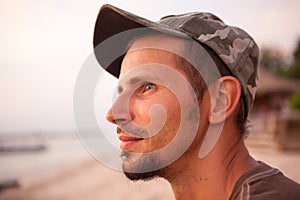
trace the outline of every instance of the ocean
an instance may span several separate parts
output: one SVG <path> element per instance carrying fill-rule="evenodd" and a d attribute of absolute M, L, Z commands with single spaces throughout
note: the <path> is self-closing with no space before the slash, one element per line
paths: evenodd
<path fill-rule="evenodd" d="M 55 133 L 51 134 L 30 134 L 0 135 L 0 147 L 6 147 L 1 149 L 0 154 L 0 183 L 3 182 L 12 180 L 23 181 L 25 182 L 29 180 L 36 179 L 50 173 L 54 173 L 91 157 L 91 156 L 81 143 L 79 138 L 76 133 L 59 134 Z"/>

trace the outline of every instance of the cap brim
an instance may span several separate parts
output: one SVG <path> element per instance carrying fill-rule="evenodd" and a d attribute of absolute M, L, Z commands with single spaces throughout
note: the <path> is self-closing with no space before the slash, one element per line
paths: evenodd
<path fill-rule="evenodd" d="M 107 39 L 113 36 L 128 30 L 140 28 L 147 27 L 155 26 L 156 23 L 150 21 L 122 10 L 113 6 L 107 4 L 102 6 L 99 12 L 96 22 L 94 32 L 94 36 L 93 43 L 95 51 L 95 55 L 97 59 L 101 66 L 105 68 L 105 70 L 112 74 L 113 76 L 118 77 L 120 72 L 120 67 L 124 56 L 122 55 L 116 59 L 111 63 L 107 64 L 106 57 L 111 54 L 115 51 L 112 47 L 103 49 L 96 49 L 97 46 Z M 118 48 L 122 49 L 126 49 L 128 42 L 133 38 L 127 38 L 125 41 L 124 39 L 118 44 Z"/>
<path fill-rule="evenodd" d="M 162 24 L 156 23 L 120 9 L 108 4 L 102 6 L 99 12 L 96 22 L 94 32 L 94 37 L 93 42 L 95 55 L 98 61 L 103 68 L 114 76 L 118 78 L 119 77 L 121 64 L 124 57 L 125 52 L 129 42 L 135 37 L 149 30 L 155 31 L 179 37 L 188 37 L 187 35 L 179 31 L 177 31 Z M 116 35 L 132 30 L 136 30 L 141 28 L 142 30 L 135 31 L 131 31 L 130 34 L 124 34 L 117 38 L 117 41 L 112 42 L 109 44 L 101 45 L 107 40 Z M 118 57 L 112 60 L 111 59 L 112 55 L 116 55 L 116 51 L 120 53 Z M 145 30 L 147 26 L 148 30 Z"/>

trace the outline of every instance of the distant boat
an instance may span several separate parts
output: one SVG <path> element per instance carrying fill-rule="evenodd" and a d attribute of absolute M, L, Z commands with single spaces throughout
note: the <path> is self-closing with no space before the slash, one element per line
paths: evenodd
<path fill-rule="evenodd" d="M 10 180 L 1 180 L 0 183 L 0 192 L 3 190 L 11 188 L 20 187 L 20 185 L 17 179 L 12 179 Z"/>
<path fill-rule="evenodd" d="M 39 141 L 29 140 L 30 141 L 11 140 L 13 141 L 0 141 L 0 153 L 17 152 L 35 152 L 42 151 L 46 150 L 46 145 L 43 143 Z"/>

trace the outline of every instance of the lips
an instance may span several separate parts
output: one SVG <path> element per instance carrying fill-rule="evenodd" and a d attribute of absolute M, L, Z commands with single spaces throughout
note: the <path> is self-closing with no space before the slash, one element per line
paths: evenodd
<path fill-rule="evenodd" d="M 120 133 L 118 136 L 119 140 L 121 141 L 120 148 L 123 150 L 128 150 L 133 149 L 134 145 L 135 145 L 139 142 L 143 140 L 143 138 L 139 138 L 131 136 L 125 135 L 124 133 Z"/>

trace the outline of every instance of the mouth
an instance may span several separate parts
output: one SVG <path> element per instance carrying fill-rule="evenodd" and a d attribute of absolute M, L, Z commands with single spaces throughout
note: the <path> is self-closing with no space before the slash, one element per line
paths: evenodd
<path fill-rule="evenodd" d="M 139 138 L 131 136 L 125 135 L 124 133 L 120 133 L 118 136 L 119 140 L 121 141 L 120 145 L 120 149 L 124 150 L 128 150 L 127 151 L 133 148 L 135 145 L 145 139 L 143 138 Z"/>

